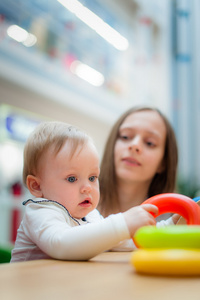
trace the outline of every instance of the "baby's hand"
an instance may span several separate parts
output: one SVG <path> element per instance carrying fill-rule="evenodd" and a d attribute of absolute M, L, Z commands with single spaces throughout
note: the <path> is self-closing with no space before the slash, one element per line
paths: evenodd
<path fill-rule="evenodd" d="M 152 225 L 156 225 L 156 221 L 152 214 L 149 213 L 151 212 L 155 214 L 155 216 L 158 212 L 158 210 L 157 206 L 150 204 L 146 204 L 142 205 L 134 207 L 123 213 L 124 217 L 128 227 L 130 234 L 131 237 L 133 237 L 137 229 L 138 229 L 143 226 Z"/>

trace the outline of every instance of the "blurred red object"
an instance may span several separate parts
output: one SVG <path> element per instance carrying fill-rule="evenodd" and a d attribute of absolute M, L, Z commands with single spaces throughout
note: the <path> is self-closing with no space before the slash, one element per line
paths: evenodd
<path fill-rule="evenodd" d="M 16 238 L 17 234 L 17 231 L 21 221 L 21 213 L 19 209 L 18 208 L 14 208 L 11 212 L 11 235 L 10 240 L 11 238 L 11 243 L 15 243 Z M 11 192 L 15 201 L 15 199 L 18 200 L 20 196 L 21 197 L 23 193 L 22 184 L 19 182 L 15 182 L 11 187 Z"/>

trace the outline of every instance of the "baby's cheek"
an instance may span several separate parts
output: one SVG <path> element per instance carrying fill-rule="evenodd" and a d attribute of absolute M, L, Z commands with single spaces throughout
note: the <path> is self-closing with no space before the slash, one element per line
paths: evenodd
<path fill-rule="evenodd" d="M 94 194 L 94 195 L 96 202 L 98 202 L 100 197 L 100 194 L 99 187 L 96 187 Z"/>

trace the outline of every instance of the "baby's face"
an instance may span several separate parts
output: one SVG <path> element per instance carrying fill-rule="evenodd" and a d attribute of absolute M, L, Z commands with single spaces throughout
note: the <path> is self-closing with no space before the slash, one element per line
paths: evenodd
<path fill-rule="evenodd" d="M 45 160 L 42 164 L 39 176 L 41 192 L 43 197 L 47 199 L 56 201 L 63 205 L 68 210 L 72 217 L 77 218 L 82 218 L 97 207 L 99 199 L 99 184 L 98 180 L 99 174 L 99 160 L 97 152 L 94 145 L 90 142 L 82 148 L 79 147 L 71 159 L 69 155 L 69 149 L 70 145 L 67 141 L 60 151 L 56 156 L 49 151 L 45 156 Z"/>

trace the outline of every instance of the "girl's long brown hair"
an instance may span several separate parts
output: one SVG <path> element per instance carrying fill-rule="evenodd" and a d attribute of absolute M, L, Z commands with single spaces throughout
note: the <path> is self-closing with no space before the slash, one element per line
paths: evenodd
<path fill-rule="evenodd" d="M 99 209 L 101 213 L 105 216 L 119 209 L 119 203 L 117 191 L 117 184 L 115 168 L 114 161 L 114 149 L 116 141 L 118 137 L 119 132 L 119 128 L 126 118 L 131 114 L 136 112 L 145 111 L 156 111 L 160 115 L 164 122 L 166 127 L 166 142 L 164 156 L 163 161 L 165 166 L 166 166 L 163 172 L 155 175 L 150 185 L 147 197 L 148 198 L 157 194 L 175 192 L 178 160 L 178 150 L 177 143 L 174 131 L 171 125 L 166 117 L 157 108 L 145 107 L 133 107 L 124 113 L 116 122 L 113 126 L 108 137 L 105 147 L 104 152 L 101 163 L 101 171 L 99 180 L 100 186 L 100 194 L 101 196 L 99 205 Z"/>

